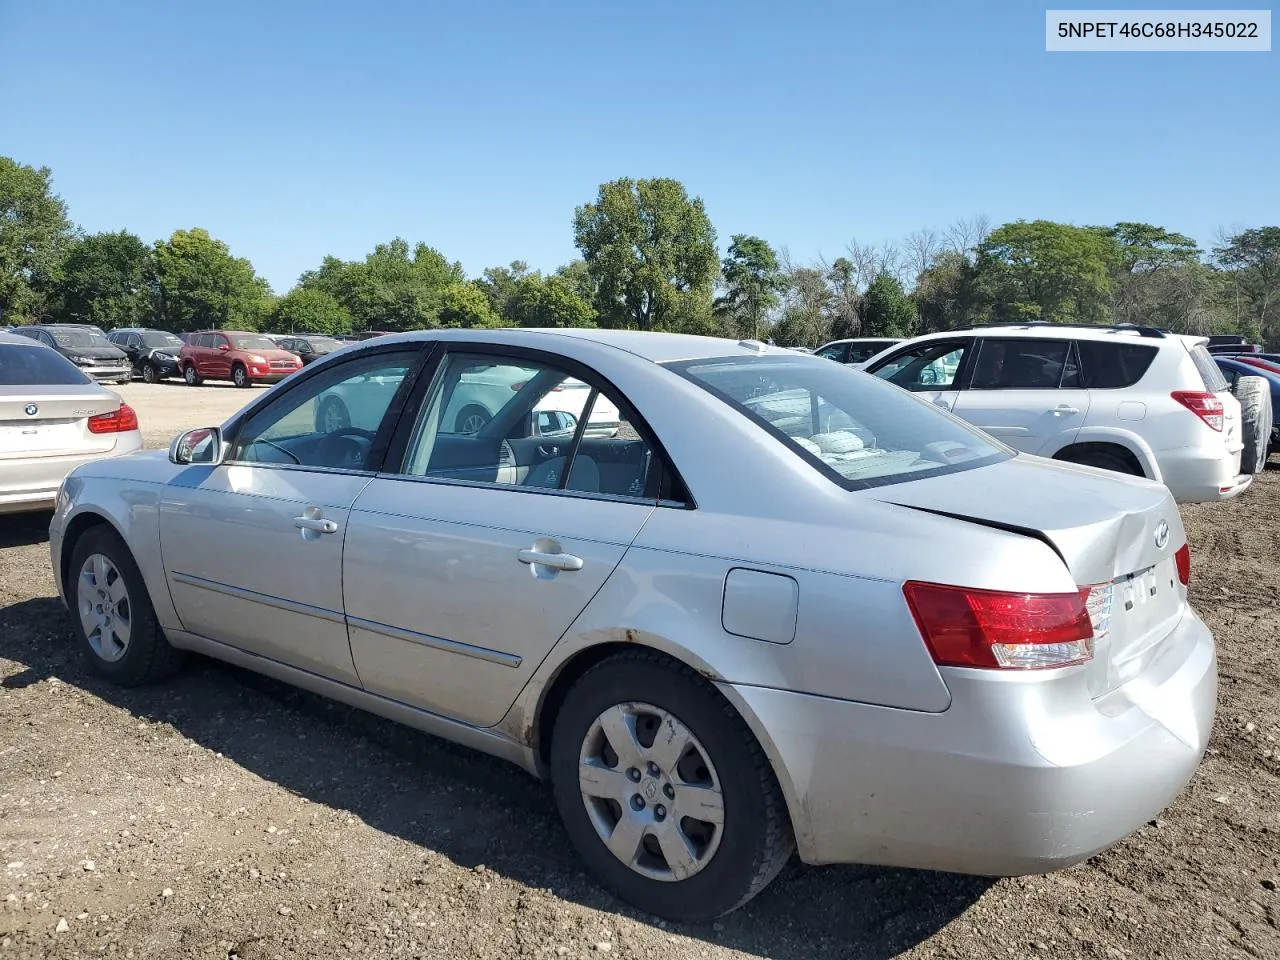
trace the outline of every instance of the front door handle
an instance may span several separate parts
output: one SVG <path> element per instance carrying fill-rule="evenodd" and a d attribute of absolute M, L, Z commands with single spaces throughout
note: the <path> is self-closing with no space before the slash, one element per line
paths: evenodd
<path fill-rule="evenodd" d="M 554 553 L 530 549 L 522 549 L 518 551 L 517 558 L 521 563 L 540 566 L 560 571 L 577 571 L 583 568 L 583 560 L 577 556 L 561 553 Z"/>
<path fill-rule="evenodd" d="M 338 526 L 335 521 L 318 517 L 300 516 L 294 518 L 294 525 L 301 530 L 327 534 L 337 533 Z"/>
<path fill-rule="evenodd" d="M 1053 409 L 1054 416 L 1075 415 L 1081 411 L 1077 408 L 1066 404 L 1062 404 Z"/>
<path fill-rule="evenodd" d="M 934 405 L 936 405 L 944 409 L 950 409 L 950 403 L 947 399 L 941 398 L 937 398 L 932 401 Z"/>

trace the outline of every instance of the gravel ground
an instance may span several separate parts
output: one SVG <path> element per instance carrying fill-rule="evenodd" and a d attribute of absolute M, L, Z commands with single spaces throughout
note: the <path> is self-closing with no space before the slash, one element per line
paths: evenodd
<path fill-rule="evenodd" d="M 1222 678 L 1219 717 L 1209 754 L 1195 779 L 1167 812 L 1107 853 L 1052 876 L 1002 881 L 873 868 L 789 868 L 770 889 L 746 908 L 713 925 L 678 927 L 650 921 L 608 897 L 581 873 L 559 827 L 548 789 L 512 767 L 232 668 L 198 660 L 168 686 L 131 691 L 117 690 L 88 675 L 72 645 L 67 616 L 54 598 L 45 538 L 46 516 L 0 522 L 0 957 L 197 957 L 201 958 L 470 957 L 772 958 L 790 960 L 908 957 L 1280 958 L 1280 667 L 1276 659 L 1280 476 L 1277 470 L 1236 501 L 1184 510 L 1193 548 L 1193 601 L 1218 636 Z M 148 445 L 161 446 L 183 427 L 220 422 L 249 398 L 229 386 L 135 385 L 120 390 L 139 411 Z"/>

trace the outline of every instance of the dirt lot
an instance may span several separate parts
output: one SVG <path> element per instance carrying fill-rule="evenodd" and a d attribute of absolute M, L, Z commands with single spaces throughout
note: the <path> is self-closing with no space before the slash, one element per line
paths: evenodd
<path fill-rule="evenodd" d="M 792 867 L 754 903 L 716 925 L 674 928 L 639 917 L 600 891 L 581 872 L 563 837 L 547 789 L 511 767 L 228 667 L 200 660 L 167 687 L 125 692 L 104 685 L 83 669 L 48 571 L 45 517 L 0 522 L 0 957 L 472 957 L 771 958 L 790 960 L 906 957 L 1280 957 L 1280 664 L 1279 659 L 1280 475 L 1277 470 L 1234 503 L 1185 510 L 1193 551 L 1193 599 L 1219 638 L 1222 680 L 1217 728 L 1202 770 L 1171 809 L 1114 849 L 1082 866 L 1047 877 L 999 881 L 883 869 Z M 250 397 L 230 387 L 189 388 L 175 384 L 122 389 L 140 413 L 148 444 L 162 446 L 180 428 L 220 422 Z"/>

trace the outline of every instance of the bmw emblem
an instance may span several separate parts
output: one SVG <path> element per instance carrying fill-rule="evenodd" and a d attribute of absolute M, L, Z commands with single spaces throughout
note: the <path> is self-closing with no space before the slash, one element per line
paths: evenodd
<path fill-rule="evenodd" d="M 1155 545 L 1158 549 L 1164 549 L 1169 540 L 1170 530 L 1167 521 L 1161 520 L 1156 526 L 1154 535 Z"/>
<path fill-rule="evenodd" d="M 31 416 L 37 415 L 38 409 L 37 405 L 33 403 L 30 403 L 25 406 L 24 411 L 26 415 Z"/>

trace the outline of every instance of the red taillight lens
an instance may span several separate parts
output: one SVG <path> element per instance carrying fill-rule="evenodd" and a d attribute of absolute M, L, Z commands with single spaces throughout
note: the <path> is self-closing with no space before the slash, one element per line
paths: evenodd
<path fill-rule="evenodd" d="M 87 422 L 89 431 L 94 434 L 105 434 L 125 432 L 137 430 L 139 425 L 136 413 L 132 407 L 122 402 L 118 410 L 90 417 Z"/>
<path fill-rule="evenodd" d="M 1171 397 L 1197 415 L 1202 421 L 1215 431 L 1222 431 L 1224 422 L 1224 407 L 1222 401 L 1214 394 L 1202 391 L 1173 391 Z"/>
<path fill-rule="evenodd" d="M 1181 583 L 1185 586 L 1189 585 L 1191 570 L 1191 561 L 1189 545 L 1185 544 L 1175 553 L 1175 561 L 1178 577 Z"/>
<path fill-rule="evenodd" d="M 904 593 L 909 607 L 936 664 L 950 666 L 1029 669 L 1063 666 L 1086 661 L 1093 655 L 1094 631 L 1087 604 L 1089 589 L 1063 594 L 1009 593 L 911 581 L 904 585 Z"/>

